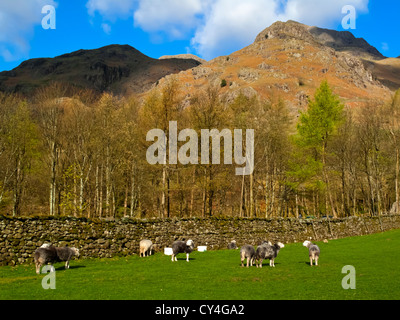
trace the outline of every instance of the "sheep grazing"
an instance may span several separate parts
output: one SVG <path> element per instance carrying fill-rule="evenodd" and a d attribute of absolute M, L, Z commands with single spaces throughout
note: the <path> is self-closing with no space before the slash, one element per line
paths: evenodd
<path fill-rule="evenodd" d="M 231 250 L 238 249 L 237 245 L 235 240 L 232 240 L 228 245 L 228 249 Z"/>
<path fill-rule="evenodd" d="M 303 244 L 303 246 L 307 247 L 309 250 L 310 265 L 313 266 L 313 261 L 315 261 L 315 265 L 318 266 L 318 262 L 320 254 L 320 248 L 316 245 L 312 243 L 309 241 L 305 241 Z"/>
<path fill-rule="evenodd" d="M 284 244 L 283 244 L 279 242 L 274 245 L 271 244 L 271 242 L 264 242 L 257 248 L 256 253 L 256 266 L 262 268 L 262 263 L 264 259 L 269 259 L 270 261 L 270 267 L 275 267 L 274 261 L 278 254 L 280 250 L 280 249 L 284 248 Z"/>
<path fill-rule="evenodd" d="M 176 257 L 178 253 L 186 253 L 186 261 L 189 262 L 189 255 L 194 249 L 194 242 L 191 240 L 186 241 L 188 242 L 180 241 L 175 241 L 172 245 L 172 252 L 173 250 L 172 257 L 171 261 L 177 261 L 177 257 Z"/>
<path fill-rule="evenodd" d="M 154 248 L 154 246 L 151 240 L 144 240 L 140 241 L 140 257 L 144 257 L 152 255 Z"/>
<path fill-rule="evenodd" d="M 34 258 L 36 269 L 36 273 L 38 274 L 40 273 L 40 269 L 43 265 L 48 264 L 52 264 L 58 262 L 65 261 L 65 269 L 69 269 L 69 262 L 71 258 L 75 256 L 79 257 L 80 254 L 78 249 L 74 248 L 62 247 L 64 248 L 55 247 L 51 245 L 45 245 L 35 250 Z"/>
<path fill-rule="evenodd" d="M 241 266 L 244 267 L 244 260 L 247 259 L 247 268 L 249 267 L 249 263 L 252 267 L 255 259 L 255 250 L 253 246 L 249 245 L 244 245 L 246 246 L 242 246 L 240 251 L 241 259 Z"/>

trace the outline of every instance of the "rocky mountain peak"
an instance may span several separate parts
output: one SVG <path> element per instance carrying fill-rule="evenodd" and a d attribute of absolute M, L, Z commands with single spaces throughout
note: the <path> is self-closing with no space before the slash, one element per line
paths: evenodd
<path fill-rule="evenodd" d="M 367 41 L 362 38 L 356 38 L 350 31 L 339 31 L 315 27 L 316 26 L 308 26 L 295 21 L 290 20 L 286 22 L 279 21 L 262 31 L 256 38 L 255 42 L 263 41 L 274 38 L 285 39 L 289 38 L 293 39 L 303 40 L 311 43 L 315 42 L 321 45 L 329 47 L 341 52 L 347 52 L 353 55 L 361 58 L 365 58 L 373 60 L 380 60 L 385 58 L 376 48 L 370 45 Z"/>
<path fill-rule="evenodd" d="M 290 20 L 286 22 L 277 21 L 269 27 L 262 31 L 256 38 L 255 42 L 258 42 L 270 39 L 278 38 L 281 39 L 292 38 L 309 41 L 314 41 L 313 37 L 309 31 L 310 27 L 295 21 Z"/>

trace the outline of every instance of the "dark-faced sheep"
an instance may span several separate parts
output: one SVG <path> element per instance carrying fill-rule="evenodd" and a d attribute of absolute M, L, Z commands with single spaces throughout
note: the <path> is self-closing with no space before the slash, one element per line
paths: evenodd
<path fill-rule="evenodd" d="M 235 240 L 232 240 L 228 245 L 228 249 L 231 250 L 238 249 L 237 245 Z"/>
<path fill-rule="evenodd" d="M 275 267 L 274 261 L 278 254 L 280 250 L 280 249 L 284 248 L 284 244 L 283 244 L 279 242 L 274 245 L 273 245 L 269 242 L 265 242 L 257 248 L 256 253 L 256 266 L 262 268 L 262 264 L 263 260 L 268 259 L 270 260 L 270 267 Z"/>
<path fill-rule="evenodd" d="M 313 266 L 313 261 L 315 261 L 315 265 L 318 266 L 318 262 L 320 254 L 320 248 L 316 245 L 307 240 L 303 244 L 303 246 L 307 247 L 309 250 L 310 266 Z"/>
<path fill-rule="evenodd" d="M 242 246 L 240 251 L 241 259 L 241 266 L 244 267 L 244 260 L 247 259 L 247 269 L 249 266 L 253 266 L 254 261 L 255 257 L 255 250 L 253 246 L 249 245 L 246 245 Z"/>
<path fill-rule="evenodd" d="M 40 269 L 43 265 L 48 264 L 53 264 L 57 262 L 65 262 L 65 269 L 69 269 L 69 262 L 71 258 L 75 256 L 79 258 L 79 250 L 75 248 L 64 247 L 62 248 L 47 245 L 43 247 L 37 248 L 34 254 L 34 258 L 36 269 L 36 273 L 38 274 L 40 273 Z"/>
<path fill-rule="evenodd" d="M 188 242 L 180 241 L 175 241 L 172 245 L 172 262 L 177 261 L 177 254 L 182 253 L 186 253 L 186 261 L 189 262 L 189 255 L 194 249 L 194 242 L 191 240 L 186 241 Z"/>
<path fill-rule="evenodd" d="M 141 241 L 140 242 L 140 257 L 144 257 L 149 256 L 151 255 L 154 249 L 154 246 L 151 240 L 143 240 Z"/>

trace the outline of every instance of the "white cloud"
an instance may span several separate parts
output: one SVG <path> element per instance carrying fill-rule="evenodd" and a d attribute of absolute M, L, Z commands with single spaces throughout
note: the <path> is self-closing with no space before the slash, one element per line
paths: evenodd
<path fill-rule="evenodd" d="M 285 10 L 285 15 L 288 19 L 295 20 L 308 25 L 323 27 L 332 27 L 339 21 L 341 21 L 344 16 L 342 13 L 342 8 L 347 5 L 352 5 L 358 13 L 364 13 L 368 12 L 368 6 L 369 0 L 327 0 L 323 1 L 313 0 L 288 0 Z"/>
<path fill-rule="evenodd" d="M 97 12 L 107 20 L 115 21 L 116 18 L 126 18 L 131 16 L 136 0 L 89 0 L 86 5 L 88 12 L 90 16 L 94 16 L 96 12 Z"/>
<path fill-rule="evenodd" d="M 57 6 L 54 0 L 31 0 L 27 1 L 23 0 L 2 0 L 0 3 L 0 56 L 6 61 L 15 61 L 28 56 L 30 48 L 29 40 L 32 36 L 34 27 L 41 24 L 42 19 L 45 15 L 42 14 L 42 7 L 45 5 L 50 5 Z"/>
<path fill-rule="evenodd" d="M 119 17 L 133 16 L 134 25 L 151 34 L 153 39 L 159 39 L 166 36 L 170 39 L 191 39 L 192 48 L 204 58 L 209 59 L 222 54 L 228 54 L 249 44 L 254 40 L 257 34 L 276 21 L 282 21 L 293 20 L 310 25 L 315 25 L 321 27 L 336 27 L 343 17 L 342 10 L 344 5 L 353 5 L 359 14 L 368 12 L 369 0 L 228 0 L 88 0 L 87 5 L 89 14 L 93 16 L 96 11 L 103 16 L 105 20 L 115 19 Z"/>
<path fill-rule="evenodd" d="M 218 55 L 230 53 L 252 43 L 258 33 L 278 20 L 282 21 L 293 20 L 306 24 L 329 28 L 330 27 L 336 27 L 343 17 L 342 10 L 343 6 L 350 4 L 354 6 L 358 12 L 367 12 L 368 8 L 368 0 L 285 0 L 249 0 L 245 1 L 235 0 L 218 0 L 213 3 L 209 14 L 205 17 L 204 24 L 198 28 L 195 35 L 192 40 L 192 44 L 203 58 L 210 59 Z"/>
<path fill-rule="evenodd" d="M 205 17 L 204 24 L 198 28 L 192 40 L 192 44 L 200 55 L 207 59 L 236 50 L 252 42 L 258 33 L 277 20 L 280 16 L 277 12 L 279 9 L 278 2 L 274 0 L 254 0 L 250 1 L 232 0 L 220 0 L 213 3 L 209 14 Z"/>
<path fill-rule="evenodd" d="M 148 32 L 161 32 L 168 35 L 173 39 L 182 39 L 200 23 L 200 17 L 207 6 L 207 1 L 197 0 L 151 0 L 141 0 L 134 14 L 134 22 L 135 26 L 139 27 Z"/>

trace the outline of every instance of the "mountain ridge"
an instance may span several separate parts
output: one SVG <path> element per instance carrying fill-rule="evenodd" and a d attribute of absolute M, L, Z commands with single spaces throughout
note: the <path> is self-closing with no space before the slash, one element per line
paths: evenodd
<path fill-rule="evenodd" d="M 165 76 L 198 66 L 201 62 L 191 59 L 170 59 L 162 60 L 150 58 L 136 49 L 128 45 L 111 45 L 91 50 L 79 50 L 52 58 L 38 58 L 26 60 L 13 70 L 0 72 L 0 91 L 20 92 L 29 94 L 51 82 L 65 82 L 78 87 L 87 88 L 100 92 L 110 91 L 116 94 L 124 94 L 141 93 L 150 89 L 152 85 Z"/>
<path fill-rule="evenodd" d="M 316 36 L 311 33 L 322 34 L 313 28 L 293 21 L 287 22 L 277 22 L 259 33 L 254 42 L 248 46 L 229 55 L 218 57 L 194 69 L 180 72 L 177 76 L 179 82 L 184 84 L 187 104 L 200 88 L 206 88 L 210 83 L 216 86 L 221 86 L 220 92 L 225 100 L 231 101 L 241 93 L 249 97 L 256 94 L 265 99 L 280 98 L 286 102 L 291 110 L 295 111 L 306 108 L 308 101 L 323 80 L 327 80 L 336 94 L 350 107 L 357 107 L 364 106 L 372 100 L 385 100 L 390 98 L 392 93 L 378 78 L 374 73 L 375 68 L 367 68 L 363 59 L 367 57 L 371 62 L 381 58 L 385 61 L 366 41 L 352 37 L 347 34 L 333 33 L 337 37 L 350 39 L 363 44 L 362 48 L 363 58 L 354 50 L 356 46 L 348 42 L 341 46 L 337 45 L 336 49 L 326 43 L 327 38 Z M 167 80 L 169 75 L 159 83 Z M 350 46 L 351 50 L 346 49 Z"/>
<path fill-rule="evenodd" d="M 385 58 L 379 51 L 362 38 L 357 38 L 348 31 L 338 31 L 309 26 L 290 20 L 286 22 L 277 21 L 259 33 L 252 44 L 229 55 L 218 57 L 208 62 L 196 56 L 190 55 L 163 56 L 158 59 L 151 58 L 129 45 L 111 45 L 92 50 L 79 50 L 52 58 L 38 58 L 25 61 L 13 70 L 0 72 L 0 90 L 28 94 L 54 81 L 70 83 L 78 87 L 87 88 L 100 92 L 110 92 L 120 95 L 143 94 L 174 73 L 185 85 L 188 99 L 193 95 L 195 89 L 204 86 L 204 81 L 220 85 L 223 79 L 228 85 L 221 90 L 230 100 L 241 90 L 250 95 L 256 92 L 266 97 L 272 95 L 281 95 L 292 101 L 293 105 L 304 105 L 312 91 L 324 79 L 330 80 L 344 99 L 357 101 L 388 95 L 388 89 L 395 90 L 400 88 L 400 58 Z"/>
<path fill-rule="evenodd" d="M 320 44 L 334 49 L 341 52 L 348 52 L 358 56 L 367 56 L 368 58 L 379 59 L 386 59 L 376 48 L 372 46 L 363 38 L 356 38 L 350 31 L 339 31 L 311 26 L 306 25 L 292 20 L 286 22 L 278 21 L 262 31 L 256 37 L 255 42 L 261 41 L 277 37 L 283 39 L 287 37 L 310 41 L 315 41 Z"/>

